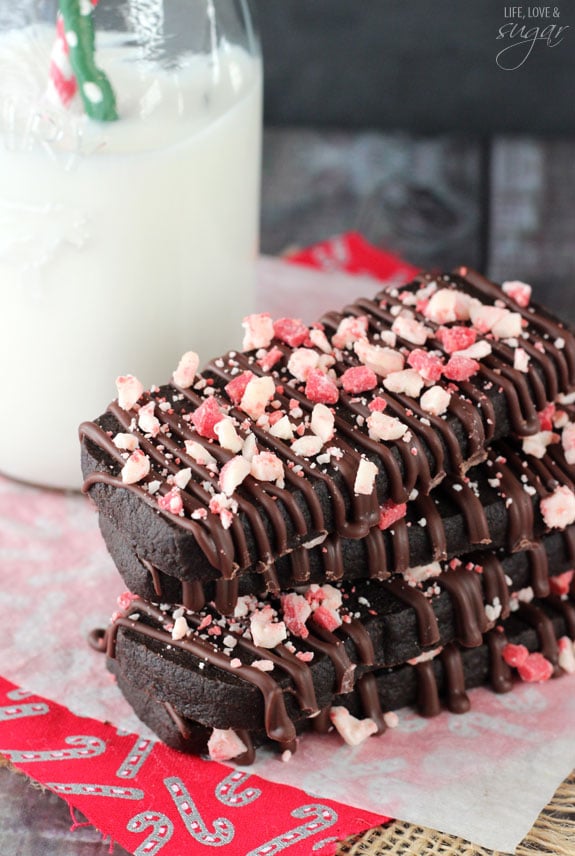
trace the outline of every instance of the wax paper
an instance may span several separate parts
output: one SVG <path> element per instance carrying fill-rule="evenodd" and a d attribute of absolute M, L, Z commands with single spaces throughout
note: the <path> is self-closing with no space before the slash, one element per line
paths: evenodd
<path fill-rule="evenodd" d="M 494 849 L 513 851 L 562 780 L 575 766 L 575 679 L 566 676 L 543 685 L 520 685 L 509 695 L 498 696 L 487 690 L 471 691 L 472 711 L 462 717 L 447 713 L 428 721 L 407 710 L 399 712 L 399 727 L 354 748 L 344 745 L 336 735 L 303 737 L 300 747 L 289 763 L 281 763 L 276 755 L 260 751 L 254 772 L 266 779 L 293 785 L 324 799 L 332 799 L 380 815 L 388 815 L 449 832 Z M 150 737 L 126 705 L 104 667 L 103 658 L 83 644 L 87 633 L 95 626 L 105 624 L 123 585 L 99 535 L 96 514 L 84 496 L 35 489 L 0 478 L 0 536 L 2 645 L 0 651 L 0 673 L 13 682 L 66 706 L 74 713 L 112 722 L 115 726 Z M 267 259 L 260 263 L 260 300 L 274 315 L 293 314 L 294 304 L 310 322 L 325 310 L 382 287 L 369 275 L 378 273 L 369 252 L 357 257 L 367 247 L 358 236 L 323 245 L 318 257 L 330 272 L 313 270 L 305 253 L 294 262 Z"/>

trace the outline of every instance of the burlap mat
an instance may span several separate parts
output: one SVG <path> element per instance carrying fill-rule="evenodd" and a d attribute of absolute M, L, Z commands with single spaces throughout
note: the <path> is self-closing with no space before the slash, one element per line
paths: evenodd
<path fill-rule="evenodd" d="M 487 850 L 460 838 L 403 822 L 396 821 L 384 827 L 378 827 L 343 843 L 337 851 L 338 856 L 378 856 L 383 853 L 392 856 L 510 856 L 502 851 Z M 516 856 L 575 856 L 575 770 L 571 775 L 563 782 L 548 805 L 542 812 L 529 833 L 514 852 Z"/>

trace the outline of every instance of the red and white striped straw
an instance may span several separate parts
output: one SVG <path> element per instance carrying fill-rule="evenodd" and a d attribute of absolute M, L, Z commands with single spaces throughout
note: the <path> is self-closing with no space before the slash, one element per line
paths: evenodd
<path fill-rule="evenodd" d="M 50 55 L 49 84 L 49 95 L 64 106 L 68 106 L 78 91 L 78 84 L 69 58 L 70 48 L 67 40 L 63 16 L 58 12 L 56 23 L 56 38 Z M 99 0 L 86 0 L 94 7 L 98 4 Z"/>

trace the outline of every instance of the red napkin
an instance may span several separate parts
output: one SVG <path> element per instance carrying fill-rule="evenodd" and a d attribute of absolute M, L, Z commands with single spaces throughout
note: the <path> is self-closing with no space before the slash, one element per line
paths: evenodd
<path fill-rule="evenodd" d="M 291 856 L 332 855 L 340 839 L 387 821 L 385 817 L 312 796 L 298 789 L 265 781 L 246 770 L 235 770 L 223 764 L 190 757 L 133 734 L 119 732 L 112 726 L 90 718 L 79 717 L 56 703 L 31 694 L 0 677 L 0 753 L 28 775 L 65 799 L 72 809 L 78 808 L 105 837 L 138 856 L 181 856 L 185 853 L 209 852 L 209 846 L 228 856 L 270 856 L 287 849 Z"/>
<path fill-rule="evenodd" d="M 368 275 L 381 280 L 388 285 L 395 283 L 400 284 L 408 282 L 419 270 L 394 254 L 380 250 L 369 243 L 358 233 L 348 232 L 287 256 L 289 261 L 328 271 L 338 271 L 358 275 Z"/>

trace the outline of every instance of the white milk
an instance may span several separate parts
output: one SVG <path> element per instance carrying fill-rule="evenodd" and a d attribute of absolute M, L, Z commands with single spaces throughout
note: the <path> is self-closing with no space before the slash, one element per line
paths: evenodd
<path fill-rule="evenodd" d="M 111 124 L 90 123 L 77 109 L 65 112 L 45 104 L 46 70 L 53 34 L 43 29 L 0 36 L 0 472 L 33 483 L 75 488 L 81 484 L 77 431 L 80 421 L 97 416 L 115 396 L 115 376 L 134 373 L 147 385 L 168 380 L 184 350 L 196 349 L 204 360 L 240 344 L 241 318 L 250 310 L 257 242 L 261 120 L 261 63 L 236 47 L 221 48 L 215 65 L 196 56 L 172 75 L 138 69 L 114 46 L 114 37 L 99 35 L 97 60 L 114 82 L 121 120 Z"/>

